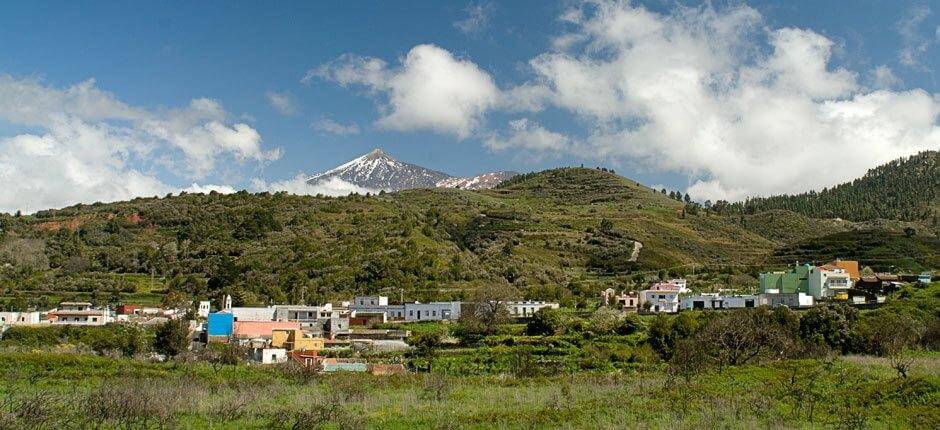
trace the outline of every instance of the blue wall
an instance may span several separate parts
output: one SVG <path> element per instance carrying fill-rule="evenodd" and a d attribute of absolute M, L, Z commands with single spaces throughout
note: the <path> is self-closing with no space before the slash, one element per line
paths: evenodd
<path fill-rule="evenodd" d="M 232 335 L 234 318 L 233 314 L 227 313 L 210 313 L 208 316 L 208 327 L 207 331 L 209 336 L 228 336 Z"/>

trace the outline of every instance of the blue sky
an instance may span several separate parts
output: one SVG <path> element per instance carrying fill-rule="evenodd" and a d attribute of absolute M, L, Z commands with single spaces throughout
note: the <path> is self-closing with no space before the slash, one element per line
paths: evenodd
<path fill-rule="evenodd" d="M 492 170 L 532 171 L 559 165 L 605 165 L 642 182 L 690 192 L 703 198 L 742 198 L 750 195 L 800 191 L 846 180 L 887 159 L 939 146 L 937 69 L 940 65 L 940 3 L 921 1 L 843 1 L 733 2 L 555 2 L 543 1 L 314 2 L 10 2 L 0 5 L 0 76 L 7 76 L 8 106 L 0 105 L 0 179 L 23 178 L 23 189 L 0 191 L 0 210 L 34 210 L 77 202 L 117 199 L 198 184 L 254 189 L 283 185 L 299 173 L 326 169 L 379 146 L 403 160 L 462 176 Z M 96 143 L 72 144 L 78 129 L 98 130 L 115 142 L 97 159 L 76 156 L 82 172 L 55 177 L 60 183 L 44 184 L 31 176 L 63 167 L 32 155 L 33 138 L 45 137 L 51 154 L 87 154 Z M 81 102 L 52 118 L 34 113 L 49 106 L 24 107 L 39 97 L 70 97 L 68 89 L 86 83 L 95 96 L 120 104 L 106 114 L 91 113 Z M 834 173 L 817 178 L 797 167 L 808 158 L 779 162 L 763 153 L 791 151 L 842 156 L 849 150 L 862 153 L 839 161 Z M 420 73 L 441 73 L 444 79 L 469 79 L 450 90 L 460 106 L 422 96 Z M 793 171 L 796 176 L 773 179 L 741 175 L 742 166 Z M 860 110 L 868 112 L 859 122 L 880 124 L 863 136 L 852 123 L 832 120 Z M 357 72 L 369 60 L 381 60 L 380 81 L 363 79 Z M 767 118 L 787 118 L 785 132 L 764 137 Z M 789 101 L 780 110 L 753 114 L 761 99 Z M 217 143 L 192 150 L 207 128 Z M 69 197 L 54 190 L 71 186 L 88 188 Z M 824 68 L 815 75 L 803 73 L 822 57 Z M 81 182 L 89 177 L 114 177 L 118 183 Z M 660 56 L 654 50 L 680 55 L 656 65 Z M 134 187 L 120 183 L 126 174 L 137 178 Z M 192 100 L 211 100 L 217 105 L 194 107 Z M 692 87 L 682 86 L 691 75 L 702 82 Z M 646 81 L 663 85 L 648 95 Z M 513 89 L 536 89 L 517 98 Z M 664 103 L 676 103 L 676 110 L 659 110 Z M 402 63 L 414 53 L 414 69 Z M 61 118 L 76 119 L 65 127 Z M 806 131 L 781 137 L 794 129 Z"/>

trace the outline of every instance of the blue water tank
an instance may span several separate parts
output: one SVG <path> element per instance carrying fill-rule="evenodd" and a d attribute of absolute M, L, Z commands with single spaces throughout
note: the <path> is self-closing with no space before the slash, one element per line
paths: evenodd
<path fill-rule="evenodd" d="M 208 316 L 208 327 L 207 331 L 209 336 L 231 336 L 233 332 L 234 315 L 230 313 L 210 313 Z"/>

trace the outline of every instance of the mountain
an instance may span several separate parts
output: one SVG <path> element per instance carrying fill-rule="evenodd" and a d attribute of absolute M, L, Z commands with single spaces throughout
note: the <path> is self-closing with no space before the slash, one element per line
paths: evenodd
<path fill-rule="evenodd" d="M 375 190 L 396 191 L 408 189 L 444 187 L 446 188 L 481 189 L 493 188 L 501 182 L 517 174 L 515 172 L 505 171 L 486 173 L 469 178 L 455 177 L 448 174 L 397 160 L 380 149 L 374 149 L 373 151 L 327 171 L 311 176 L 307 182 L 312 185 L 334 178 L 338 178 L 361 187 Z"/>
<path fill-rule="evenodd" d="M 83 299 L 101 303 L 157 303 L 165 297 L 211 297 L 232 294 L 237 304 L 312 303 L 342 299 L 358 294 L 402 294 L 409 300 L 463 299 L 480 286 L 506 284 L 519 297 L 585 304 L 605 288 L 630 289 L 662 276 L 688 276 L 696 288 L 754 287 L 758 271 L 799 261 L 852 257 L 877 271 L 894 268 L 916 272 L 937 267 L 937 235 L 915 223 L 816 219 L 781 209 L 751 214 L 691 210 L 689 205 L 604 169 L 562 168 L 515 176 L 492 189 L 419 188 L 368 196 L 322 197 L 281 193 L 187 194 L 104 204 L 80 205 L 23 216 L 0 214 L 0 308 L 45 307 L 63 299 Z M 379 161 L 352 163 L 358 166 L 374 166 L 371 172 L 396 170 L 405 164 L 373 154 Z M 357 169 L 351 165 L 332 174 L 355 178 Z M 371 169 L 363 167 L 357 172 L 367 179 Z M 905 232 L 907 223 L 918 228 Z"/>
<path fill-rule="evenodd" d="M 751 199 L 744 203 L 733 205 L 739 210 L 749 213 L 757 213 L 775 209 L 784 209 L 813 218 L 839 218 L 856 221 L 866 221 L 880 219 L 924 222 L 935 227 L 940 225 L 940 151 L 925 151 L 913 156 L 899 159 L 869 170 L 864 176 L 851 182 L 838 185 L 818 192 L 814 191 L 796 195 L 783 195 Z"/>
<path fill-rule="evenodd" d="M 454 177 L 448 178 L 438 182 L 436 187 L 453 188 L 457 188 L 471 190 L 489 189 L 494 188 L 501 183 L 517 175 L 517 172 L 509 171 L 498 171 L 478 175 L 473 177 L 466 178 Z"/>

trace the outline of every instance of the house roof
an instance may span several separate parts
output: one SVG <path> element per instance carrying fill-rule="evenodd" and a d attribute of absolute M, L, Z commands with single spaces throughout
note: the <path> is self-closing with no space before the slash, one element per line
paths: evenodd
<path fill-rule="evenodd" d="M 859 265 L 858 261 L 846 260 L 838 260 L 838 259 L 826 264 L 829 265 L 833 265 L 837 267 L 841 268 L 847 272 L 852 280 L 856 280 L 860 279 Z"/>
<path fill-rule="evenodd" d="M 233 335 L 237 337 L 270 337 L 274 329 L 300 329 L 300 323 L 296 322 L 280 321 L 235 321 L 233 327 Z"/>

